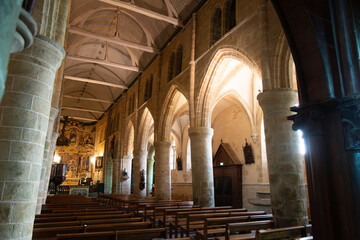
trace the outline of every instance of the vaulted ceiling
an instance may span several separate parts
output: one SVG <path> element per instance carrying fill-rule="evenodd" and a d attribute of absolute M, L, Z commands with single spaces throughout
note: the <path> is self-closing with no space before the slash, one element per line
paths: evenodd
<path fill-rule="evenodd" d="M 65 61 L 62 116 L 68 116 L 84 122 L 96 122 L 140 74 L 172 38 L 183 26 L 197 8 L 205 2 L 202 0 L 72 0 L 71 4 L 66 45 L 67 56 Z"/>

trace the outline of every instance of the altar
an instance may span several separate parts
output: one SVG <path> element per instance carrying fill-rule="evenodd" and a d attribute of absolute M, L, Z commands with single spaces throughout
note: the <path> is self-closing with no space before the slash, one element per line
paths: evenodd
<path fill-rule="evenodd" d="M 69 195 L 80 195 L 86 197 L 88 197 L 89 193 L 89 186 L 69 186 Z"/>

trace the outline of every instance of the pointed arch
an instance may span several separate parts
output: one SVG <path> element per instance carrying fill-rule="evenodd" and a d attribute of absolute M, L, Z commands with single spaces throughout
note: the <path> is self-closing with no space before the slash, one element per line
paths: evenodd
<path fill-rule="evenodd" d="M 150 111 L 147 107 L 145 107 L 141 114 L 141 115 L 138 126 L 137 137 L 137 144 L 136 148 L 140 150 L 147 150 L 147 147 L 149 139 L 151 134 L 151 130 L 154 123 L 154 120 L 152 115 Z"/>
<path fill-rule="evenodd" d="M 124 152 L 124 156 L 128 156 L 132 155 L 132 153 L 134 149 L 134 142 L 135 132 L 134 125 L 132 121 L 133 120 L 129 120 L 126 126 L 127 126 L 125 132 L 125 137 Z"/>
<path fill-rule="evenodd" d="M 195 103 L 195 123 L 194 123 L 196 127 L 211 127 L 211 107 L 216 97 L 216 92 L 219 90 L 218 87 L 221 81 L 215 81 L 218 75 L 221 71 L 220 69 L 224 60 L 236 60 L 242 64 L 248 67 L 253 71 L 255 75 L 261 76 L 260 67 L 250 58 L 245 54 L 238 49 L 234 47 L 230 46 L 224 46 L 217 51 L 212 58 L 209 64 L 206 72 L 202 81 L 200 89 L 197 100 Z"/>
<path fill-rule="evenodd" d="M 177 109 L 175 108 L 180 107 L 182 107 L 177 105 L 179 105 L 179 101 L 182 97 L 186 99 L 186 104 L 189 105 L 189 99 L 187 95 L 185 95 L 183 91 L 178 86 L 174 84 L 170 88 L 167 95 L 163 102 L 164 102 L 164 104 L 162 108 L 159 120 L 158 131 L 158 141 L 170 141 L 170 135 L 173 122 L 173 119 Z"/>

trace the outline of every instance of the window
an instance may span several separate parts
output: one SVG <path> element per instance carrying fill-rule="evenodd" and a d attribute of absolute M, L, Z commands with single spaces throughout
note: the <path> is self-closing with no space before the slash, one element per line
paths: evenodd
<path fill-rule="evenodd" d="M 152 94 L 152 90 L 153 80 L 153 76 L 151 73 L 150 79 L 148 81 L 148 99 L 151 98 Z"/>
<path fill-rule="evenodd" d="M 176 169 L 176 148 L 175 141 L 172 141 L 170 148 L 170 160 L 169 158 L 170 164 L 170 169 L 172 170 Z"/>
<path fill-rule="evenodd" d="M 236 26 L 236 0 L 228 0 L 227 4 L 226 2 L 224 17 L 225 17 L 224 22 L 225 22 L 224 31 L 225 33 L 232 29 L 232 28 Z"/>
<path fill-rule="evenodd" d="M 145 88 L 144 93 L 144 102 L 145 102 L 149 99 L 151 98 L 152 94 L 152 89 L 153 79 L 153 75 L 151 75 L 149 79 L 146 80 Z"/>
<path fill-rule="evenodd" d="M 176 74 L 175 74 L 176 76 L 181 73 L 182 69 L 182 62 L 183 52 L 183 48 L 181 45 L 177 48 L 176 55 Z"/>
<path fill-rule="evenodd" d="M 145 85 L 144 94 L 144 101 L 145 103 L 148 99 L 148 89 L 149 85 L 148 87 L 149 82 L 147 78 Z"/>
<path fill-rule="evenodd" d="M 174 75 L 174 67 L 175 55 L 176 54 L 172 53 L 169 60 L 169 64 L 168 77 L 168 81 L 171 81 L 173 79 Z"/>
<path fill-rule="evenodd" d="M 222 19 L 222 13 L 220 8 L 217 8 L 214 12 L 211 20 L 212 22 L 211 27 L 212 25 L 211 36 L 211 45 L 218 41 L 221 37 L 222 23 L 221 17 Z"/>

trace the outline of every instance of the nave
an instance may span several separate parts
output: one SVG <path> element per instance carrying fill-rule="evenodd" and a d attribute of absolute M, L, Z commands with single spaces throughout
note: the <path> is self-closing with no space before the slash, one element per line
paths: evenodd
<path fill-rule="evenodd" d="M 202 207 L 194 205 L 192 201 L 172 200 L 158 200 L 154 198 L 136 198 L 130 195 L 110 194 L 104 194 L 95 199 L 91 199 L 78 195 L 61 195 L 49 196 L 46 203 L 42 207 L 41 214 L 36 215 L 34 223 L 33 240 L 71 239 L 106 240 L 134 239 L 145 240 L 159 239 L 200 240 L 214 239 L 219 240 L 258 240 L 295 239 L 308 240 L 312 239 L 312 229 L 311 225 L 298 226 L 285 228 L 274 228 L 273 214 L 268 214 L 264 211 L 249 211 L 245 208 L 235 208 L 231 206 L 211 207 Z"/>

